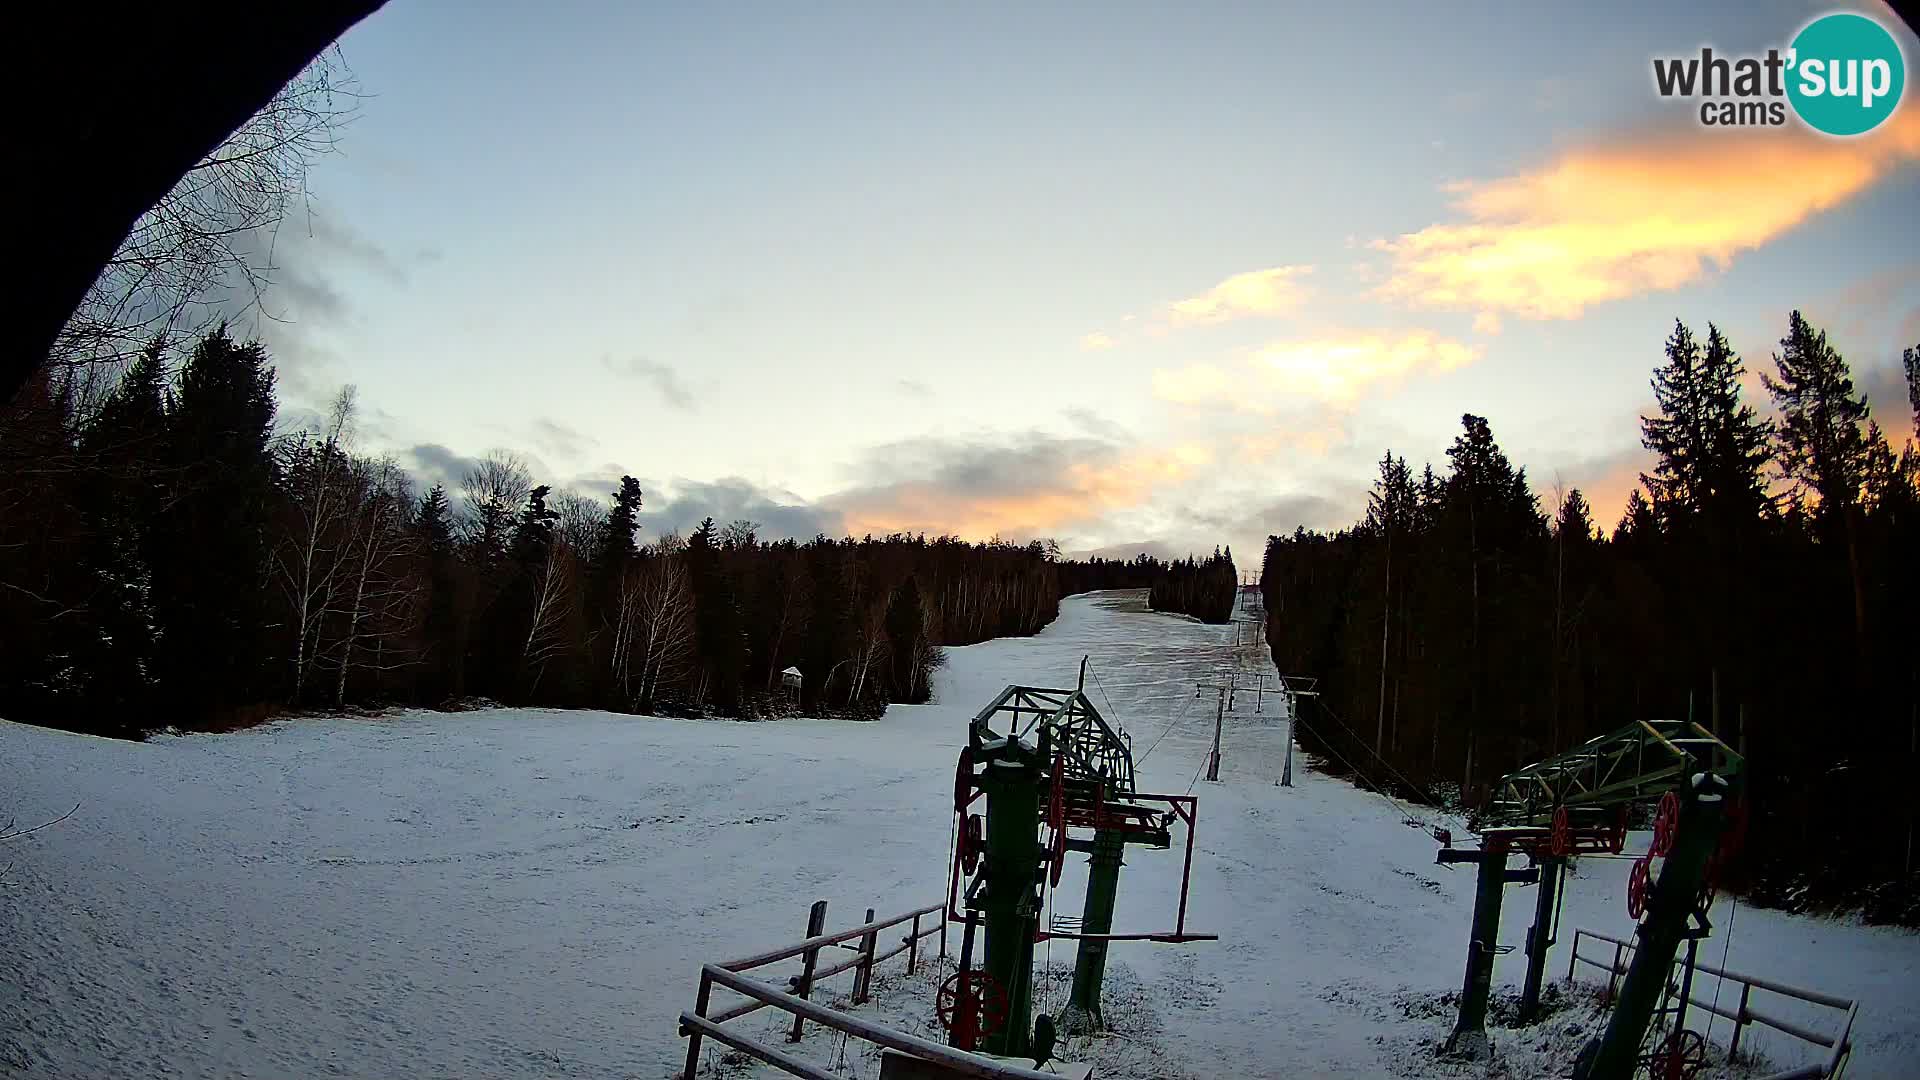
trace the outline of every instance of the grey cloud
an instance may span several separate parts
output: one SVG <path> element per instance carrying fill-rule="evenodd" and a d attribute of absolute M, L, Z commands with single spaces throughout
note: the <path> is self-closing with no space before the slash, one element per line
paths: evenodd
<path fill-rule="evenodd" d="M 1131 543 L 1118 543 L 1095 548 L 1064 552 L 1065 557 L 1082 561 L 1097 558 L 1119 561 L 1128 561 L 1141 554 L 1146 554 L 1154 558 L 1164 560 L 1184 557 L 1188 552 L 1176 545 L 1163 540 L 1143 540 Z"/>
<path fill-rule="evenodd" d="M 1065 415 L 1074 425 L 1087 434 L 1116 442 L 1126 442 L 1131 440 L 1132 436 L 1124 427 L 1086 408 L 1075 407 L 1066 410 Z"/>
<path fill-rule="evenodd" d="M 477 459 L 463 456 L 440 444 L 418 444 L 398 455 L 401 463 L 415 475 L 423 489 L 438 483 L 445 485 L 450 491 L 457 488 L 462 477 L 479 464 Z"/>
<path fill-rule="evenodd" d="M 322 430 L 326 419 L 318 410 L 300 406 L 284 406 L 278 409 L 275 419 L 275 431 L 283 436 L 306 432 L 316 432 Z"/>
<path fill-rule="evenodd" d="M 349 261 L 371 270 L 396 283 L 405 283 L 409 276 L 403 264 L 379 243 L 363 235 L 339 218 L 322 214 L 312 214 L 302 221 L 307 226 L 301 247 L 307 247 L 323 257 L 321 261 Z"/>
<path fill-rule="evenodd" d="M 1856 375 L 1856 391 L 1865 394 L 1875 417 L 1883 427 L 1904 430 L 1906 425 L 1899 418 L 1912 416 L 1905 376 L 1899 358 L 1895 357 L 1889 362 L 1861 365 Z"/>
<path fill-rule="evenodd" d="M 272 284 L 262 301 L 270 319 L 284 323 L 315 326 L 345 324 L 349 317 L 349 305 L 345 297 L 319 273 L 313 264 L 302 261 L 290 261 L 277 266 L 272 273 Z"/>
<path fill-rule="evenodd" d="M 1191 512 L 1191 519 L 1208 533 L 1223 538 L 1219 542 L 1226 543 L 1239 539 L 1244 544 L 1255 542 L 1264 543 L 1266 536 L 1291 534 L 1298 526 L 1312 530 L 1332 530 L 1352 524 L 1360 515 L 1360 507 L 1321 494 L 1301 493 L 1274 498 L 1239 511 Z M 1249 548 L 1239 558 L 1243 563 L 1256 548 Z"/>
<path fill-rule="evenodd" d="M 641 519 L 645 537 L 657 538 L 669 531 L 688 532 L 707 516 L 721 523 L 743 518 L 760 523 L 761 539 L 792 538 L 805 541 L 821 533 L 836 538 L 846 533 L 842 516 L 825 506 L 810 503 L 788 492 L 764 488 L 742 478 L 730 477 L 709 482 L 677 480 L 662 493 L 643 484 L 643 508 Z"/>
<path fill-rule="evenodd" d="M 640 356 L 618 359 L 603 356 L 603 365 L 614 373 L 639 379 L 651 385 L 665 403 L 675 408 L 687 410 L 694 406 L 694 398 L 675 370 L 662 363 Z"/>
<path fill-rule="evenodd" d="M 916 379 L 901 379 L 896 381 L 895 386 L 896 391 L 907 396 L 924 398 L 932 396 L 932 389 L 927 383 Z"/>
<path fill-rule="evenodd" d="M 905 484 L 942 489 L 964 496 L 1008 494 L 1036 487 L 1035 481 L 1052 481 L 1071 465 L 1111 459 L 1117 447 L 1107 441 L 1081 437 L 1063 437 L 1030 431 L 1005 443 L 925 437 L 884 444 L 868 452 L 854 470 L 863 482 L 855 490 L 889 488 Z"/>
<path fill-rule="evenodd" d="M 540 449 L 562 459 L 579 458 L 598 445 L 597 439 L 581 431 L 548 418 L 542 417 L 533 421 L 530 426 L 532 440 Z"/>

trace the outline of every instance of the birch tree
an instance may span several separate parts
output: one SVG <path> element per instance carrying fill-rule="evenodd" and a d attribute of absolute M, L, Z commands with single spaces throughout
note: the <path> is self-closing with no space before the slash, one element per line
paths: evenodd
<path fill-rule="evenodd" d="M 283 467 L 287 480 L 287 524 L 275 553 L 275 573 L 289 604 L 294 629 L 293 670 L 293 700 L 302 700 L 316 656 L 321 624 L 338 584 L 342 560 L 341 533 L 347 525 L 352 499 L 347 453 L 352 441 L 356 394 L 351 386 L 342 389 L 333 401 L 324 430 L 316 436 L 300 435 L 283 454 Z"/>
<path fill-rule="evenodd" d="M 352 532 L 344 560 L 341 614 L 344 622 L 334 694 L 335 707 L 345 706 L 350 672 L 359 669 L 380 673 L 399 663 L 411 661 L 411 655 L 388 657 L 389 640 L 406 636 L 417 622 L 422 583 L 409 564 L 417 543 L 407 526 L 412 497 L 406 476 L 390 457 L 378 460 L 357 462 Z"/>
<path fill-rule="evenodd" d="M 633 574 L 632 593 L 635 613 L 632 649 L 639 682 L 635 705 L 643 712 L 653 709 L 663 686 L 682 675 L 694 659 L 696 632 L 693 597 L 684 555 L 674 542 L 678 537 L 658 543 Z"/>
<path fill-rule="evenodd" d="M 570 641 L 566 629 L 577 599 L 575 584 L 576 559 L 573 550 L 563 535 L 555 534 L 544 556 L 535 566 L 529 628 L 521 650 L 521 663 L 529 675 L 528 693 L 536 690 L 549 662 L 569 647 Z"/>

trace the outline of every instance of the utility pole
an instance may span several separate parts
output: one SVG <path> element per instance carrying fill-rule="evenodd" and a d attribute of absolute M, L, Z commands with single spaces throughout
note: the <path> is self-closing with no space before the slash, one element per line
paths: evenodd
<path fill-rule="evenodd" d="M 1285 702 L 1287 715 L 1287 732 L 1284 750 L 1283 767 L 1279 785 L 1285 787 L 1292 787 L 1293 749 L 1297 723 L 1298 698 L 1318 696 L 1313 688 L 1317 683 L 1316 679 L 1296 676 L 1292 677 L 1280 676 L 1280 692 Z"/>
<path fill-rule="evenodd" d="M 1223 721 L 1227 692 L 1224 688 L 1218 694 L 1213 742 L 1208 764 L 1207 781 L 1217 782 L 1221 755 L 1221 741 Z"/>
<path fill-rule="evenodd" d="M 1283 768 L 1279 785 L 1285 787 L 1292 787 L 1293 744 L 1295 728 L 1295 717 L 1291 694 L 1287 698 L 1287 732 L 1284 750 L 1284 759 Z"/>
<path fill-rule="evenodd" d="M 1314 679 L 1289 679 L 1269 671 L 1224 670 L 1216 673 L 1212 680 L 1196 682 L 1196 697 L 1208 689 L 1214 689 L 1217 695 L 1215 728 L 1213 742 L 1207 762 L 1207 780 L 1217 782 L 1223 751 L 1224 712 L 1233 710 L 1237 693 L 1244 690 L 1256 693 L 1256 714 L 1264 711 L 1264 694 L 1270 690 L 1285 699 L 1288 713 L 1286 759 L 1283 768 L 1282 785 L 1291 786 L 1291 751 L 1295 722 L 1295 696 L 1314 696 Z"/>
<path fill-rule="evenodd" d="M 1263 708 L 1264 694 L 1270 687 L 1269 680 L 1275 678 L 1271 672 L 1226 669 L 1216 673 L 1212 680 L 1196 682 L 1196 696 L 1208 689 L 1217 691 L 1216 721 L 1213 743 L 1208 760 L 1207 780 L 1218 781 L 1222 747 L 1224 713 L 1235 708 L 1237 692 L 1247 690 L 1256 693 L 1256 713 Z M 1243 681 L 1250 685 L 1242 686 Z"/>

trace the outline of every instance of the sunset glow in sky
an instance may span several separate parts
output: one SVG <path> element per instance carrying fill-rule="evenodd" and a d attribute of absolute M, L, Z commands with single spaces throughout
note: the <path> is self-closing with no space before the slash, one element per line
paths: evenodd
<path fill-rule="evenodd" d="M 1845 141 L 1787 128 L 1704 129 L 1690 106 L 1654 94 L 1649 58 L 1692 51 L 1764 52 L 1825 10 L 1862 10 L 1894 29 L 1912 65 L 1920 45 L 1883 7 L 1778 3 L 1505 6 L 1053 4 L 470 4 L 393 0 L 340 44 L 366 98 L 341 148 L 311 176 L 312 210 L 284 228 L 275 322 L 262 322 L 293 422 L 352 382 L 366 411 L 362 448 L 390 450 L 422 479 L 448 478 L 493 447 L 521 451 L 544 482 L 605 496 L 627 472 L 646 489 L 645 538 L 701 518 L 753 518 L 774 536 L 902 531 L 1056 538 L 1065 550 L 1188 552 L 1230 542 L 1248 572 L 1267 533 L 1350 524 L 1385 450 L 1439 465 L 1465 411 L 1482 414 L 1546 500 L 1557 486 L 1584 488 L 1609 527 L 1644 461 L 1636 418 L 1653 407 L 1647 381 L 1675 318 L 1725 331 L 1752 371 L 1767 363 L 1793 307 L 1830 332 L 1891 433 L 1910 428 L 1898 353 L 1920 339 L 1920 113 L 1914 93 L 1879 130 Z"/>

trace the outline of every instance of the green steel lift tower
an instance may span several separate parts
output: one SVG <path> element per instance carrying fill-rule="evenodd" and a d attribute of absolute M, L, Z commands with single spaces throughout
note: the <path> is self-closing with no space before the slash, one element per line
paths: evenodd
<path fill-rule="evenodd" d="M 1729 804 L 1741 787 L 1744 760 L 1699 724 L 1680 721 L 1641 721 L 1596 738 L 1575 749 L 1503 776 L 1474 825 L 1482 840 L 1478 850 L 1453 849 L 1447 837 L 1437 862 L 1478 864 L 1478 883 L 1459 1017 L 1446 1049 L 1470 1057 L 1486 1053 L 1485 1019 L 1498 943 L 1499 912 L 1505 883 L 1538 881 L 1536 914 L 1526 942 L 1528 965 L 1522 1000 L 1523 1020 L 1537 1013 L 1560 877 L 1567 857 L 1582 853 L 1619 853 L 1624 842 L 1629 804 L 1657 801 L 1652 852 L 1638 861 L 1630 878 L 1628 909 L 1637 922 L 1637 949 L 1604 1036 L 1582 1054 L 1576 1080 L 1625 1080 L 1648 1056 L 1640 1050 L 1681 941 L 1697 941 L 1712 930 L 1705 916 L 1712 880 L 1737 841 L 1738 828 L 1723 831 Z M 1529 856 L 1533 866 L 1510 871 L 1506 860 L 1515 852 Z M 1652 1056 L 1680 1050 L 1677 1030 L 1670 1050 L 1656 1049 Z"/>
<path fill-rule="evenodd" d="M 1028 1054 L 1031 1039 L 1032 963 L 1035 943 L 1054 937 L 1079 939 L 1071 993 L 1059 1025 L 1067 1031 L 1094 1030 L 1101 1024 L 1100 996 L 1108 944 L 1116 940 L 1190 941 L 1215 939 L 1218 935 L 1185 933 L 1184 922 L 1196 799 L 1137 792 L 1129 740 L 1113 728 L 1081 690 L 1010 685 L 972 719 L 956 775 L 955 806 L 959 819 L 948 916 L 968 925 L 961 970 L 951 981 L 950 1039 L 955 1045 L 1013 1056 Z M 1117 934 L 1111 930 L 1118 880 L 1126 845 L 1168 849 L 1174 820 L 1188 824 L 1179 916 L 1173 931 Z M 1040 926 L 1046 890 L 1057 885 L 1069 850 L 1090 855 L 1089 879 L 1080 926 L 1075 932 Z M 972 927 L 984 931 L 984 958 L 977 972 L 970 969 Z M 985 802 L 984 818 L 969 809 L 978 799 Z"/>

